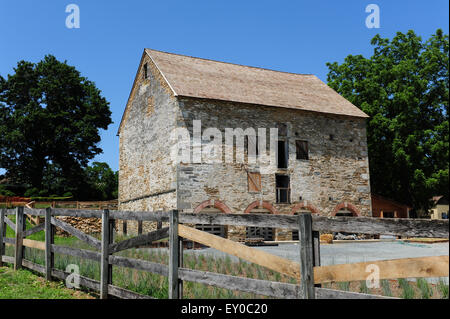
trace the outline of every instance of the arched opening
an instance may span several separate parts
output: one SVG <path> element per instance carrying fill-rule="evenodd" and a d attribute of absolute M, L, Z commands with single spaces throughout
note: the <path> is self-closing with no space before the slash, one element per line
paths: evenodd
<path fill-rule="evenodd" d="M 228 206 L 227 206 L 222 202 L 218 200 L 208 200 L 201 203 L 194 209 L 194 213 L 231 213 L 231 211 Z M 207 232 L 220 237 L 227 238 L 228 236 L 228 227 L 224 225 L 195 224 L 196 229 Z"/>
<path fill-rule="evenodd" d="M 292 208 L 291 213 L 294 215 L 305 213 L 319 214 L 319 209 L 307 201 L 303 201 L 303 202 L 297 204 Z M 292 230 L 292 240 L 297 241 L 299 240 L 299 234 L 298 230 Z"/>
<path fill-rule="evenodd" d="M 358 208 L 354 205 L 348 202 L 342 202 L 336 206 L 331 214 L 333 216 L 344 216 L 357 217 L 361 216 L 361 214 Z"/>
<path fill-rule="evenodd" d="M 246 240 L 254 240 L 275 241 L 275 228 L 269 227 L 260 227 L 246 226 Z M 248 206 L 244 212 L 244 213 L 261 214 L 277 214 L 276 210 L 269 202 L 263 201 L 255 201 Z"/>

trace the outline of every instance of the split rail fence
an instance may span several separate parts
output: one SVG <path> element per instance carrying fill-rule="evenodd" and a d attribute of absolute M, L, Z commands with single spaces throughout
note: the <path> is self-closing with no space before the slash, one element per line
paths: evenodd
<path fill-rule="evenodd" d="M 183 298 L 183 282 L 187 281 L 278 298 L 302 299 L 351 298 L 359 299 L 388 297 L 322 288 L 323 283 L 367 280 L 367 266 L 373 264 L 380 268 L 379 279 L 388 279 L 430 277 L 449 277 L 449 256 L 424 257 L 387 260 L 325 266 L 320 266 L 320 232 L 342 232 L 417 237 L 449 238 L 449 220 L 399 219 L 385 219 L 362 217 L 325 217 L 308 214 L 292 215 L 230 214 L 204 213 L 206 214 L 180 213 L 175 210 L 167 212 L 135 212 L 100 210 L 44 209 L 31 209 L 20 207 L 15 209 L 2 209 L 0 217 L 0 266 L 4 263 L 14 264 L 14 270 L 23 267 L 45 274 L 47 280 L 58 279 L 65 280 L 70 273 L 54 268 L 54 253 L 75 256 L 100 262 L 100 282 L 80 275 L 80 285 L 100 292 L 101 299 L 110 296 L 122 298 L 153 298 L 112 285 L 112 266 L 126 267 L 157 274 L 168 277 L 169 287 L 169 298 L 176 299 Z M 183 268 L 183 238 L 211 247 L 240 258 L 297 279 L 297 284 L 247 278 Z M 273 255 L 251 247 L 189 227 L 183 224 L 202 224 L 284 228 L 299 231 L 299 243 L 300 263 Z M 144 260 L 113 255 L 118 252 L 148 244 L 169 237 L 169 264 L 165 265 Z M 155 222 L 159 225 L 157 230 L 114 243 L 115 220 L 127 220 Z M 58 216 L 66 216 L 102 219 L 102 231 L 100 240 L 56 218 Z M 54 245 L 55 226 L 62 229 L 93 247 L 96 251 Z M 45 266 L 36 264 L 24 258 L 24 246 L 45 251 Z M 44 217 L 45 222 L 27 230 L 25 220 L 26 215 Z M 45 231 L 45 242 L 35 241 L 25 238 L 40 231 Z M 5 244 L 14 245 L 14 257 L 5 255 Z M 6 224 L 15 231 L 15 238 L 6 238 Z M 15 224 L 8 216 L 15 214 Z M 160 227 L 163 222 L 169 223 L 169 227 Z"/>

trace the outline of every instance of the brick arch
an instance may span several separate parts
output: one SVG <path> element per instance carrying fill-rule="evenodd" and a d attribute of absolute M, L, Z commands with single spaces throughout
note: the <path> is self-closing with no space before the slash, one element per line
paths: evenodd
<path fill-rule="evenodd" d="M 255 207 L 260 207 L 264 208 L 268 210 L 273 214 L 278 214 L 278 213 L 275 207 L 270 203 L 266 201 L 262 201 L 258 200 L 253 202 L 245 209 L 244 213 L 250 213 L 252 209 L 257 208 Z"/>
<path fill-rule="evenodd" d="M 231 214 L 232 213 L 230 208 L 225 204 L 222 202 L 218 200 L 211 199 L 202 202 L 194 209 L 194 213 L 198 213 L 207 207 L 213 207 L 218 209 L 222 212 L 224 213 Z"/>
<path fill-rule="evenodd" d="M 350 211 L 353 215 L 358 217 L 362 215 L 361 214 L 359 210 L 356 206 L 351 203 L 345 201 L 335 206 L 334 210 L 332 211 L 331 216 L 336 216 L 337 213 L 343 208 L 345 208 Z"/>
<path fill-rule="evenodd" d="M 309 202 L 307 201 L 302 201 L 294 206 L 291 211 L 292 216 L 293 215 L 299 210 L 303 208 L 305 208 L 312 212 L 310 213 L 316 214 L 320 214 L 320 212 L 318 208 Z"/>

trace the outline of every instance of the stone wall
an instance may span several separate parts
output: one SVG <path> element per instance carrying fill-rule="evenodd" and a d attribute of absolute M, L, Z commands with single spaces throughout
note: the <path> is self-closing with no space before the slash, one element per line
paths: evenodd
<path fill-rule="evenodd" d="M 258 193 L 248 191 L 247 171 L 258 171 L 253 167 L 244 164 L 181 164 L 178 173 L 178 207 L 187 212 L 193 212 L 198 205 L 210 199 L 222 202 L 232 213 L 244 213 L 250 204 L 263 201 L 269 213 L 291 214 L 293 208 L 301 203 L 317 209 L 322 215 L 329 216 L 334 214 L 335 207 L 340 204 L 355 209 L 355 214 L 370 216 L 371 208 L 365 120 L 357 118 L 323 114 L 287 109 L 184 98 L 179 101 L 184 121 L 180 123 L 192 132 L 192 120 L 201 120 L 203 130 L 209 127 L 217 127 L 225 138 L 225 128 L 267 128 L 276 127 L 280 124 L 286 124 L 289 149 L 288 169 L 277 172 L 290 175 L 291 204 L 276 204 L 275 183 L 275 174 L 261 174 L 262 191 Z M 306 140 L 309 145 L 309 160 L 297 160 L 295 140 Z M 277 239 L 290 239 L 290 232 L 277 230 Z M 245 230 L 241 228 L 234 237 L 243 237 Z"/>
<path fill-rule="evenodd" d="M 170 145 L 168 137 L 176 124 L 177 100 L 156 67 L 146 54 L 144 53 L 126 111 L 121 125 L 119 146 L 120 150 L 119 167 L 119 210 L 143 211 L 167 210 L 176 208 L 176 165 L 171 161 L 170 152 Z M 144 80 L 144 67 L 146 63 L 148 78 Z"/>

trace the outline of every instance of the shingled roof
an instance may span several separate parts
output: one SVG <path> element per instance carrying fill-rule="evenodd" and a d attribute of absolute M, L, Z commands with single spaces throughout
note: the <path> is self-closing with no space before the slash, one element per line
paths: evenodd
<path fill-rule="evenodd" d="M 297 109 L 316 112 L 366 118 L 366 114 L 332 89 L 315 76 L 310 74 L 296 74 L 234 64 L 186 56 L 149 49 L 145 49 L 172 89 L 175 96 L 180 96 L 229 101 L 278 107 Z"/>

